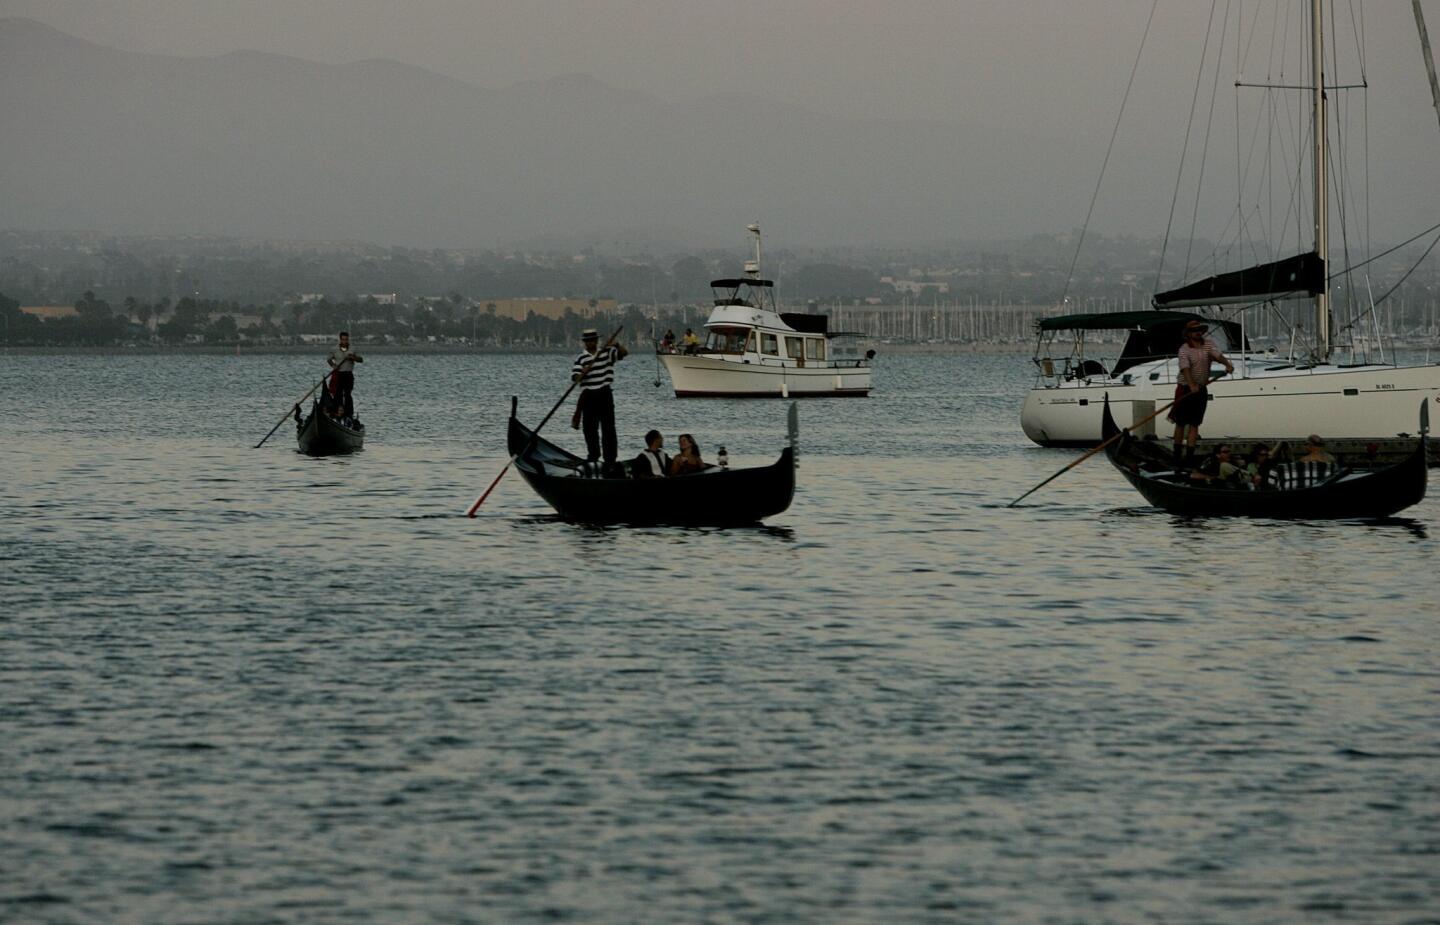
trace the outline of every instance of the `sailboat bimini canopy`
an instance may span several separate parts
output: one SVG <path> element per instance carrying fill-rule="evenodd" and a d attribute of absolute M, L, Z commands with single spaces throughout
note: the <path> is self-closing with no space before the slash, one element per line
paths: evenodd
<path fill-rule="evenodd" d="M 1308 252 L 1274 262 L 1214 276 L 1179 288 L 1155 294 L 1151 302 L 1158 308 L 1171 308 L 1249 303 L 1311 297 L 1325 290 L 1325 262 L 1317 253 Z"/>

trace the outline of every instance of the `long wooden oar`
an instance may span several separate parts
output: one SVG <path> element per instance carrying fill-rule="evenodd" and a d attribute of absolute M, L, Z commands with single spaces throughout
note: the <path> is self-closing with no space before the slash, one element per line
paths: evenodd
<path fill-rule="evenodd" d="M 258 449 L 290 418 L 298 406 L 312 395 L 329 377 L 333 373 L 332 369 L 294 403 L 291 408 L 254 448 Z"/>
<path fill-rule="evenodd" d="M 1060 476 L 1079 465 L 1122 437 L 1132 429 L 1150 421 L 1179 402 L 1200 392 L 1188 392 L 1179 398 L 1163 406 L 1143 419 L 1133 422 L 1129 428 L 1123 428 L 1117 433 L 1035 486 L 1007 505 L 1007 507 L 1014 507 L 1024 499 Z M 1216 376 L 1207 381 L 1207 386 L 1220 377 Z"/>
<path fill-rule="evenodd" d="M 522 449 L 521 453 L 525 452 L 543 427 L 563 404 L 574 390 L 582 381 L 599 355 L 598 350 L 596 355 L 582 367 L 580 374 L 550 410 L 532 431 L 531 438 Z M 503 468 L 486 489 L 466 511 L 466 516 L 473 518 L 481 506 L 521 454 L 517 453 L 511 456 Z M 623 329 L 623 325 L 616 328 L 602 349 L 607 350 L 614 345 L 616 339 Z"/>

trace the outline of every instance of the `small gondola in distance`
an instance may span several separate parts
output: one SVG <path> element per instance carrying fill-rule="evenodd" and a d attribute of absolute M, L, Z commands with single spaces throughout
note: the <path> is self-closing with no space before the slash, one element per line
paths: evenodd
<path fill-rule="evenodd" d="M 1363 469 L 1336 466 L 1327 477 L 1295 487 L 1269 487 L 1255 490 L 1245 487 L 1214 487 L 1174 472 L 1156 451 L 1127 432 L 1105 448 L 1108 460 L 1151 504 L 1170 513 L 1188 516 L 1240 516 L 1283 519 L 1376 519 L 1391 516 L 1422 501 L 1427 488 L 1426 449 L 1429 410 L 1421 404 L 1421 433 L 1411 454 L 1396 464 Z M 1122 433 L 1110 412 L 1108 399 L 1103 409 L 1102 434 L 1106 440 Z"/>
<path fill-rule="evenodd" d="M 299 451 L 309 456 L 322 456 L 348 454 L 363 449 L 365 426 L 360 424 L 352 428 L 344 425 L 325 414 L 318 401 L 312 404 L 309 415 L 297 423 L 297 436 Z"/>
<path fill-rule="evenodd" d="M 701 472 L 674 477 L 654 478 L 600 478 L 581 475 L 585 460 L 540 437 L 516 418 L 516 401 L 513 397 L 506 441 L 516 469 L 535 492 L 567 522 L 603 525 L 727 526 L 754 525 L 789 508 L 794 495 L 796 462 L 796 410 L 793 403 L 789 413 L 790 441 L 773 465 L 747 468 L 723 468 L 713 465 Z"/>

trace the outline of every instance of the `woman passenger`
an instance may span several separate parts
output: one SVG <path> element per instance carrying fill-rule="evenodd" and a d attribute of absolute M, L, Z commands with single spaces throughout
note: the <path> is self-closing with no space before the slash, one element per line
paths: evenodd
<path fill-rule="evenodd" d="M 671 461 L 669 473 L 671 477 L 702 471 L 705 467 L 697 444 L 692 436 L 688 434 L 681 434 L 678 439 L 679 449 L 677 454 Z"/>
<path fill-rule="evenodd" d="M 1264 487 L 1268 479 L 1272 463 L 1270 456 L 1269 448 L 1262 444 L 1258 444 L 1253 448 L 1244 468 L 1244 479 L 1252 488 L 1257 489 Z"/>

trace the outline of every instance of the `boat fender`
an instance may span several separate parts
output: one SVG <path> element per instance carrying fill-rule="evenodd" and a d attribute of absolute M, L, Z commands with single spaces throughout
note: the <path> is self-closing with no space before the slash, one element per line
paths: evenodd
<path fill-rule="evenodd" d="M 780 385 L 780 391 L 782 398 L 789 398 L 788 384 L 782 382 Z"/>

